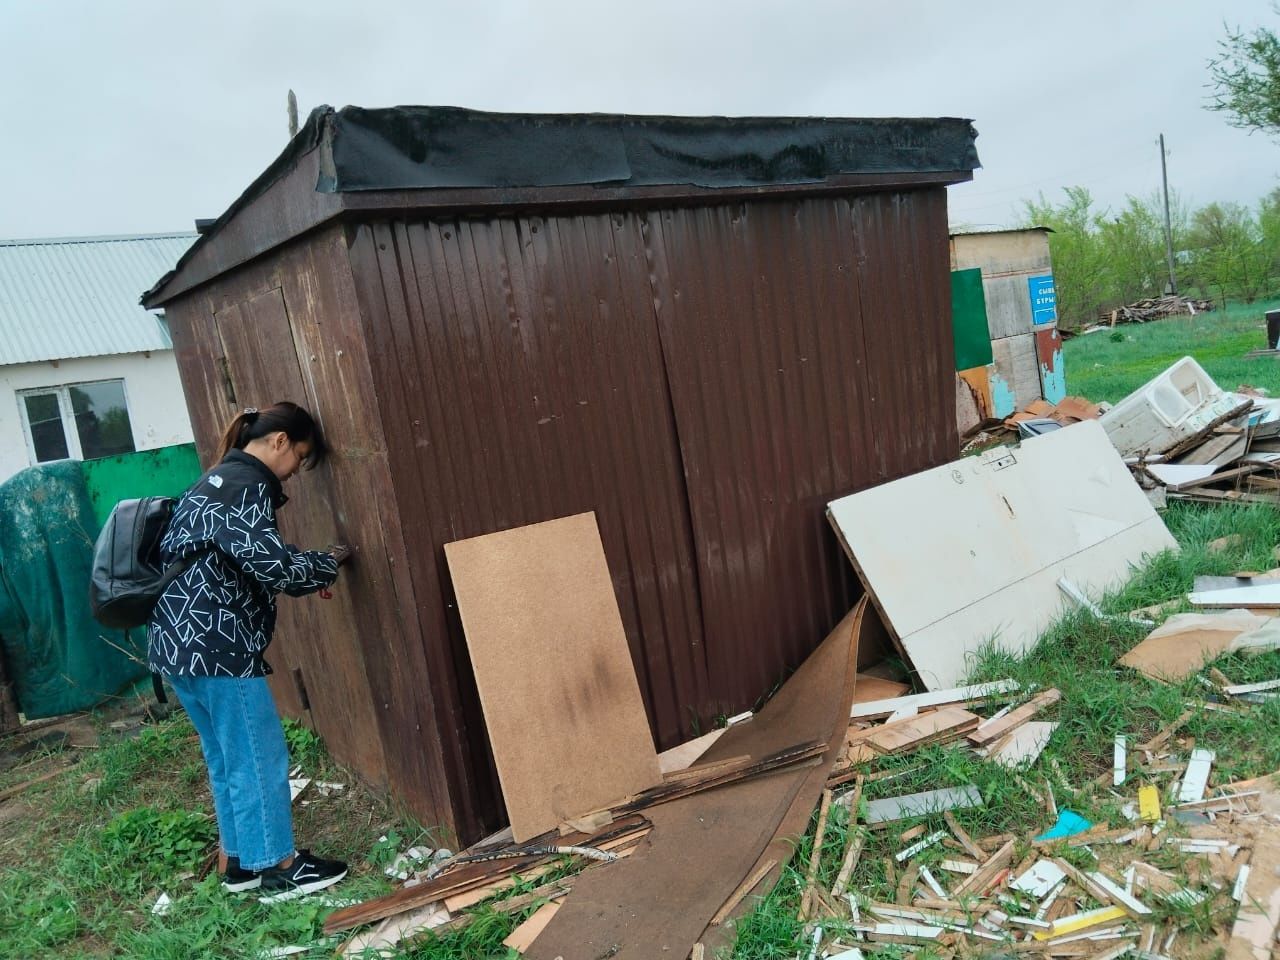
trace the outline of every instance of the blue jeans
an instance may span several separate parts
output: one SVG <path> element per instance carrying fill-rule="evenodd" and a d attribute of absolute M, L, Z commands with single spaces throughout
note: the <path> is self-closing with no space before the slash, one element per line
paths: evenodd
<path fill-rule="evenodd" d="M 266 678 L 166 676 L 198 733 L 209 776 L 222 850 L 229 856 L 238 857 L 242 868 L 257 871 L 276 864 L 295 854 L 288 780 L 289 759 L 282 726 Z"/>

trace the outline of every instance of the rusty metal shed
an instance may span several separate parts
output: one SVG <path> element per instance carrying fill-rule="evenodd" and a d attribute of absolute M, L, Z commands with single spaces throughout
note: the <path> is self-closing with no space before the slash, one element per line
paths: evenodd
<path fill-rule="evenodd" d="M 222 425 L 237 408 L 292 397 L 317 412 L 335 454 L 324 468 L 296 479 L 280 525 L 292 543 L 353 542 L 359 558 L 330 601 L 285 602 L 271 659 L 278 702 L 320 732 L 336 757 L 395 792 L 422 821 L 453 829 L 464 842 L 502 822 L 501 800 L 442 548 L 446 542 L 592 509 L 596 513 L 651 726 L 660 750 L 756 702 L 807 656 L 860 592 L 823 514 L 828 499 L 948 461 L 957 450 L 945 185 L 970 179 L 977 160 L 971 122 L 957 119 L 754 119 L 494 114 L 428 106 L 371 110 L 318 108 L 280 156 L 143 299 L 166 309 L 200 451 L 207 461 Z"/>

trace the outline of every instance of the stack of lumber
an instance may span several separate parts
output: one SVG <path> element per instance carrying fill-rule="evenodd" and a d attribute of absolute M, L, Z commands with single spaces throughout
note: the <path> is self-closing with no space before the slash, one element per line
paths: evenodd
<path fill-rule="evenodd" d="M 1156 298 L 1148 298 L 1101 313 L 1097 323 L 1081 331 L 1085 333 L 1100 327 L 1113 327 L 1118 323 L 1140 323 L 1175 316 L 1193 316 L 1200 313 L 1212 311 L 1215 307 L 1212 300 L 1187 298 L 1179 295 L 1173 295 Z"/>

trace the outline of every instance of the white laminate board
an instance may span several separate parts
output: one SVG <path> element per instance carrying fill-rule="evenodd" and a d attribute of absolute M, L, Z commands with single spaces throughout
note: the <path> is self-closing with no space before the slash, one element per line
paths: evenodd
<path fill-rule="evenodd" d="M 1015 448 L 1000 448 L 830 502 L 829 517 L 862 580 L 928 689 L 961 683 L 978 648 L 988 640 L 1013 653 L 1027 649 L 1065 606 L 1056 581 L 1065 577 L 1095 599 L 1107 588 L 1123 582 L 1143 557 L 1178 547 L 1097 422 L 1085 421 Z"/>

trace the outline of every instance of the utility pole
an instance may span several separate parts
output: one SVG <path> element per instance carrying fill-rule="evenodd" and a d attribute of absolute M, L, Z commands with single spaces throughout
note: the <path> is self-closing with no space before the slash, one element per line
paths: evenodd
<path fill-rule="evenodd" d="M 1177 291 L 1173 248 L 1172 244 L 1170 211 L 1168 189 L 1165 147 L 1163 132 L 1159 137 L 1159 143 L 1161 158 L 1164 210 L 1166 248 L 1169 273 L 1168 292 L 1172 295 L 1176 295 Z"/>

